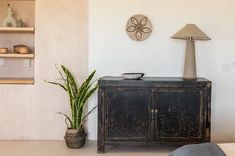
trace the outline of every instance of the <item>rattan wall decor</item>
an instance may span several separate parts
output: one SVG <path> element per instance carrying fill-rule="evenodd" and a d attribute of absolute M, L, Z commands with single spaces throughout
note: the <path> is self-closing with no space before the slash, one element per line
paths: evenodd
<path fill-rule="evenodd" d="M 138 41 L 142 41 L 146 39 L 151 35 L 152 31 L 152 26 L 151 22 L 147 16 L 143 15 L 133 15 L 128 21 L 126 27 L 126 31 L 129 37 L 133 40 Z"/>

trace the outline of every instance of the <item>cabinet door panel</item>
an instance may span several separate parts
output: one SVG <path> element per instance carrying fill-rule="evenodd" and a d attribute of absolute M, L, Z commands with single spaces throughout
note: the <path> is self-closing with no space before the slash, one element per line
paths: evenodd
<path fill-rule="evenodd" d="M 106 91 L 107 109 L 107 113 L 106 136 L 108 140 L 146 140 L 149 134 L 149 111 L 151 103 L 151 98 L 150 91 L 147 89 L 137 88 L 133 89 L 129 88 L 117 88 L 115 89 L 109 89 Z"/>
<path fill-rule="evenodd" d="M 200 121 L 204 120 L 200 117 L 202 117 L 202 109 L 200 105 L 201 102 L 203 102 L 201 94 L 201 91 L 195 91 L 196 89 L 192 90 L 182 89 L 175 90 L 171 89 L 167 90 L 161 90 L 158 92 L 157 99 L 157 107 L 158 111 L 156 119 L 157 129 L 157 137 L 160 138 L 184 138 L 188 139 L 193 138 L 200 138 L 201 136 L 201 130 L 203 123 Z"/>

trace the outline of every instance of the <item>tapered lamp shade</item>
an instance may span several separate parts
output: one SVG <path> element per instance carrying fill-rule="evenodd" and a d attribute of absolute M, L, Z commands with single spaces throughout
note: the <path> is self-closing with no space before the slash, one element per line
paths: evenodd
<path fill-rule="evenodd" d="M 210 38 L 201 30 L 194 24 L 188 24 L 184 27 L 173 36 L 171 37 L 175 39 L 191 40 L 210 40 Z"/>
<path fill-rule="evenodd" d="M 184 74 L 183 78 L 186 79 L 192 80 L 197 79 L 196 68 L 195 49 L 195 40 L 210 40 L 210 38 L 201 30 L 194 24 L 188 24 L 184 27 L 173 36 L 172 37 L 172 38 L 177 39 L 187 40 L 185 58 L 184 70 Z"/>

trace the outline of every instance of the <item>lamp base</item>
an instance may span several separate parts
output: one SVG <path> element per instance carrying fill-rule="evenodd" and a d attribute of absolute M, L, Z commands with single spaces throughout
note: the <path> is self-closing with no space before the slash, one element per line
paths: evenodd
<path fill-rule="evenodd" d="M 197 78 L 186 77 L 188 78 L 183 77 L 183 80 L 188 81 L 198 80 L 197 79 Z"/>
<path fill-rule="evenodd" d="M 185 57 L 184 72 L 183 79 L 188 80 L 195 80 L 197 79 L 196 68 L 195 50 L 195 42 L 192 40 L 187 40 L 186 49 Z"/>

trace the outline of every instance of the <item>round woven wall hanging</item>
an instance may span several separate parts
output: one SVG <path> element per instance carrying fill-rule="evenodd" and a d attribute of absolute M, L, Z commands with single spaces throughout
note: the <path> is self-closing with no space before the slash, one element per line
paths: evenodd
<path fill-rule="evenodd" d="M 138 41 L 142 41 L 146 39 L 151 35 L 152 31 L 152 26 L 151 22 L 147 16 L 143 15 L 133 15 L 128 21 L 126 26 L 126 30 L 129 37 L 133 40 Z"/>

